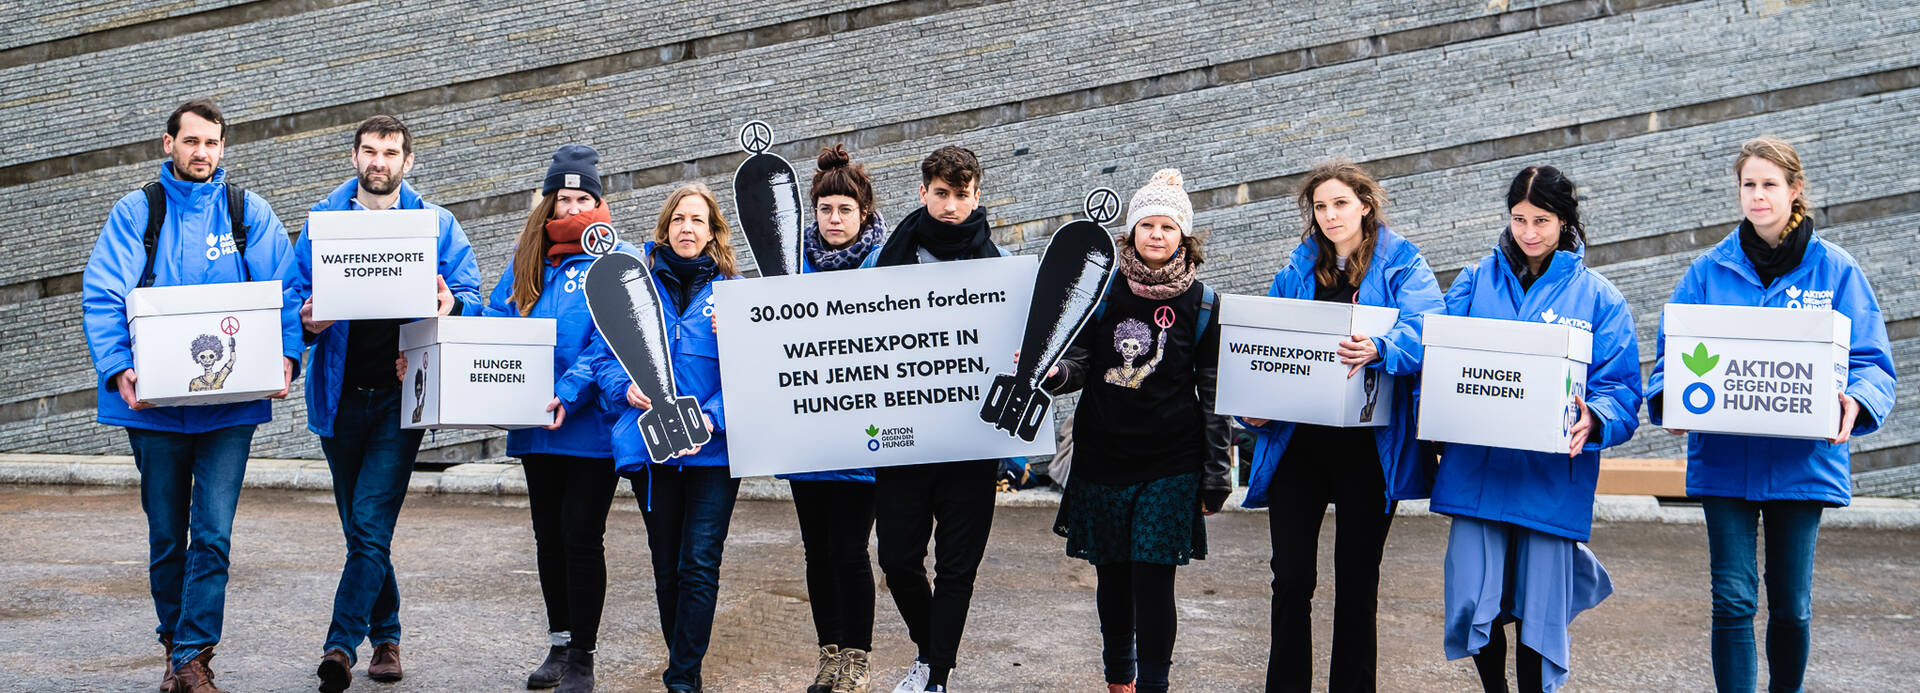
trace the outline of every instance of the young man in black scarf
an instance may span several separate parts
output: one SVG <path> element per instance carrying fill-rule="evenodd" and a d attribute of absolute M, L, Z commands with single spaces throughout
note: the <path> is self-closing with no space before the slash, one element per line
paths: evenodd
<path fill-rule="evenodd" d="M 989 459 L 885 467 L 875 470 L 875 507 L 878 560 L 888 587 L 918 649 L 918 657 L 894 692 L 945 691 L 969 608 L 975 576 L 990 533 L 1000 461 Z M 982 167 L 973 152 L 953 145 L 937 149 L 922 162 L 921 208 L 904 217 L 879 251 L 870 254 L 863 266 L 891 266 L 998 257 L 1008 254 L 990 241 L 985 209 L 978 206 Z M 924 566 L 929 539 L 935 539 L 935 577 L 929 586 Z"/>

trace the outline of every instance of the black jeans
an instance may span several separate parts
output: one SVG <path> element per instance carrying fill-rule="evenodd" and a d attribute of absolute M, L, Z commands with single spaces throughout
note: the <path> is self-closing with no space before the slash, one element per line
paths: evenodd
<path fill-rule="evenodd" d="M 880 468 L 876 470 L 875 501 L 878 560 L 889 589 L 920 655 L 933 671 L 934 683 L 944 684 L 947 672 L 954 666 L 971 599 L 974 580 L 991 531 L 999 460 L 973 460 Z M 929 586 L 925 566 L 929 539 L 934 540 L 934 579 Z"/>
<path fill-rule="evenodd" d="M 1118 684 L 1138 683 L 1137 690 L 1143 693 L 1163 693 L 1169 689 L 1169 673 L 1177 628 L 1177 617 L 1174 598 L 1175 565 L 1129 562 L 1096 566 L 1097 583 L 1096 600 L 1103 641 L 1102 655 L 1106 683 Z"/>
<path fill-rule="evenodd" d="M 867 543 L 875 522 L 875 484 L 855 481 L 794 481 L 790 483 L 804 548 L 806 582 L 818 644 L 871 651 L 874 619 L 875 586 Z"/>
<path fill-rule="evenodd" d="M 1269 520 L 1273 554 L 1272 632 L 1266 691 L 1308 691 L 1312 681 L 1313 653 L 1311 629 L 1311 602 L 1317 581 L 1317 558 L 1319 534 L 1329 501 L 1335 505 L 1336 518 L 1334 561 L 1335 602 L 1329 691 L 1371 691 L 1375 689 L 1377 593 L 1380 561 L 1392 519 L 1391 505 L 1385 498 L 1384 472 L 1371 454 L 1354 458 L 1303 459 L 1283 458 L 1270 492 Z"/>
<path fill-rule="evenodd" d="M 612 460 L 545 454 L 526 454 L 521 459 L 527 485 L 540 587 L 546 608 L 550 633 L 570 632 L 572 646 L 591 651 L 595 649 L 607 588 L 607 573 L 603 538 L 611 503 L 619 477 L 614 473 Z"/>

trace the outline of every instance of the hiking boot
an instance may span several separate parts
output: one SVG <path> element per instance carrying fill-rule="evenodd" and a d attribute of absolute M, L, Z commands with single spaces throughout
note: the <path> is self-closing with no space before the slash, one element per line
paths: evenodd
<path fill-rule="evenodd" d="M 585 649 L 568 647 L 565 656 L 565 670 L 556 693 L 592 693 L 594 686 L 594 675 L 593 652 Z"/>
<path fill-rule="evenodd" d="M 533 690 L 551 688 L 558 686 L 566 669 L 566 653 L 568 648 L 564 646 L 552 646 L 544 661 L 529 675 L 526 684 L 526 689 Z"/>
<path fill-rule="evenodd" d="M 175 693 L 226 693 L 213 684 L 213 675 L 207 663 L 214 655 L 210 648 L 203 651 L 196 657 L 177 668 L 174 673 L 175 682 L 174 689 Z"/>
<path fill-rule="evenodd" d="M 373 652 L 367 670 L 368 677 L 377 682 L 393 682 L 402 680 L 403 672 L 400 660 L 400 646 L 396 643 L 381 643 L 374 646 Z"/>
<path fill-rule="evenodd" d="M 841 665 L 841 654 L 837 645 L 828 644 L 820 647 L 818 655 L 818 671 L 814 680 L 807 689 L 807 693 L 830 693 L 834 687 Z"/>
<path fill-rule="evenodd" d="M 322 693 L 339 693 L 350 687 L 352 680 L 352 665 L 347 653 L 338 649 L 329 649 L 323 656 L 316 670 L 316 675 L 321 681 L 318 690 Z"/>
<path fill-rule="evenodd" d="M 869 651 L 849 648 L 841 651 L 841 665 L 830 693 L 870 693 Z"/>
<path fill-rule="evenodd" d="M 163 675 L 158 690 L 162 693 L 175 693 L 176 687 L 176 679 L 171 659 L 172 644 L 170 639 L 162 639 L 161 643 L 163 647 Z"/>

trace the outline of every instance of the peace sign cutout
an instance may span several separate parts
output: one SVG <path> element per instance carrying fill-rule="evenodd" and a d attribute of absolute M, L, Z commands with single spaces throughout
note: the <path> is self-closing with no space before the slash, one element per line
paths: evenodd
<path fill-rule="evenodd" d="M 583 249 L 589 254 L 595 257 L 599 257 L 612 253 L 618 242 L 617 233 L 611 225 L 604 222 L 596 222 L 585 229 L 582 234 L 581 241 Z"/>
<path fill-rule="evenodd" d="M 772 135 L 770 126 L 765 121 L 753 120 L 745 124 L 740 131 L 738 139 L 743 149 L 753 154 L 758 154 L 766 152 L 772 144 Z"/>
<path fill-rule="evenodd" d="M 1109 188 L 1102 187 L 1095 189 L 1089 193 L 1084 202 L 1084 211 L 1088 218 L 1104 227 L 1120 217 L 1120 200 L 1116 192 Z"/>

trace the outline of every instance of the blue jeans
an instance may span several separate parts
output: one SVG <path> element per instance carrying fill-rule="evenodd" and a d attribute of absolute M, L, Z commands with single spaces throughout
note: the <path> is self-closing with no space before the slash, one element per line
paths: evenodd
<path fill-rule="evenodd" d="M 1757 610 L 1759 575 L 1756 565 L 1756 529 L 1763 524 L 1765 531 L 1765 581 L 1769 610 L 1766 642 L 1770 691 L 1801 691 L 1810 649 L 1811 581 L 1822 504 L 1814 501 L 1757 501 L 1720 497 L 1703 497 L 1710 551 L 1713 626 L 1711 652 L 1716 687 L 1721 693 L 1754 691 L 1757 674 L 1753 620 Z"/>
<path fill-rule="evenodd" d="M 250 423 L 191 435 L 131 428 L 126 429 L 141 481 L 141 503 L 148 521 L 150 589 L 159 623 L 155 630 L 162 641 L 172 641 L 171 664 L 176 668 L 220 641 L 228 576 L 230 535 L 255 427 Z"/>
<path fill-rule="evenodd" d="M 630 480 L 641 508 L 647 532 L 662 631 L 670 657 L 662 678 L 666 687 L 700 688 L 702 661 L 710 643 L 722 554 L 740 482 L 729 476 L 728 467 L 678 467 L 656 464 Z"/>
<path fill-rule="evenodd" d="M 373 644 L 397 643 L 401 636 L 398 591 L 390 556 L 392 538 L 424 431 L 399 429 L 400 397 L 398 388 L 369 389 L 347 388 L 342 392 L 334 425 L 334 436 L 321 438 L 322 448 L 328 459 L 336 503 L 348 551 L 334 599 L 332 620 L 323 650 L 341 650 L 353 663 L 359 644 L 370 639 Z"/>

